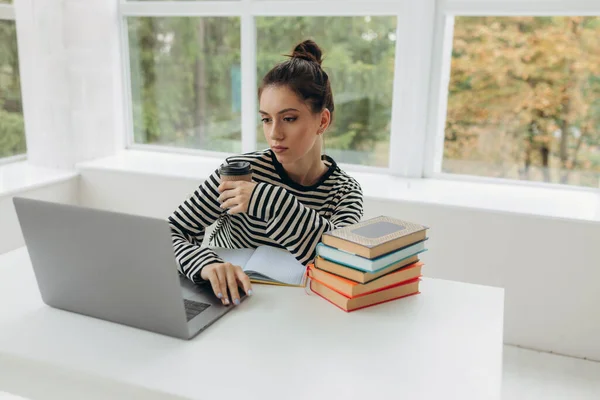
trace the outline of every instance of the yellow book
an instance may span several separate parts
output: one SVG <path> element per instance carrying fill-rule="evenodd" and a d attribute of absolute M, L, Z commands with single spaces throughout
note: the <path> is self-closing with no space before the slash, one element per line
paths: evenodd
<path fill-rule="evenodd" d="M 251 283 L 260 284 L 270 285 L 274 286 L 278 286 L 299 287 L 306 287 L 307 282 L 306 278 L 301 284 L 290 284 L 271 281 L 268 281 L 250 278 Z"/>

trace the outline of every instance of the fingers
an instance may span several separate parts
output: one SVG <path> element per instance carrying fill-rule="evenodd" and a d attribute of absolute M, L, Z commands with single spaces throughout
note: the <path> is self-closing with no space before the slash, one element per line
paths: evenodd
<path fill-rule="evenodd" d="M 224 305 L 229 305 L 230 301 L 228 296 L 227 285 L 226 268 L 226 264 L 221 264 L 219 267 L 215 268 L 219 284 L 220 293 L 222 294 L 221 300 Z M 217 297 L 219 297 L 218 295 L 217 293 Z"/>
<path fill-rule="evenodd" d="M 237 214 L 247 212 L 245 211 L 246 209 L 241 205 L 239 205 L 227 210 L 228 215 L 229 214 Z"/>
<path fill-rule="evenodd" d="M 219 279 L 218 279 L 216 271 L 214 269 L 209 272 L 207 272 L 207 277 L 206 277 L 209 281 L 213 290 L 213 291 L 218 298 L 221 299 L 223 298 L 222 290 L 220 286 Z"/>
<path fill-rule="evenodd" d="M 253 294 L 250 279 L 244 272 L 241 267 L 237 266 L 235 268 L 235 274 L 238 282 L 243 288 L 245 293 L 250 296 Z"/>
<path fill-rule="evenodd" d="M 245 197 L 249 197 L 252 190 L 248 191 L 249 189 L 244 190 L 242 187 L 234 187 L 236 188 L 229 189 L 222 191 L 218 198 L 218 202 L 224 203 L 228 200 L 237 198 L 238 201 L 245 196 Z M 247 184 L 249 182 L 241 182 Z"/>
<path fill-rule="evenodd" d="M 221 300 L 224 305 L 228 305 L 232 303 L 236 305 L 240 305 L 240 297 L 238 285 L 242 286 L 246 294 L 252 295 L 252 289 L 249 277 L 244 272 L 241 267 L 232 265 L 231 263 L 213 264 L 203 269 L 201 277 L 210 282 L 213 291 L 217 297 Z"/>
<path fill-rule="evenodd" d="M 239 305 L 240 303 L 240 297 L 238 289 L 237 281 L 233 266 L 229 267 L 229 265 L 226 272 L 227 282 L 227 283 L 231 296 L 232 300 L 235 305 Z"/>
<path fill-rule="evenodd" d="M 229 200 L 219 206 L 223 209 L 227 209 L 227 214 L 232 214 L 247 213 L 248 207 L 248 203 L 244 201 L 240 197 L 236 197 Z"/>
<path fill-rule="evenodd" d="M 239 181 L 223 181 L 219 184 L 218 189 L 218 191 L 222 193 L 223 192 L 232 189 L 236 188 L 239 183 Z"/>
<path fill-rule="evenodd" d="M 218 200 L 222 202 L 230 198 L 240 195 L 242 192 L 241 188 L 231 188 L 219 192 L 222 193 L 219 195 Z"/>
<path fill-rule="evenodd" d="M 224 209 L 229 208 L 231 208 L 238 205 L 240 201 L 241 200 L 237 198 L 239 197 L 232 197 L 221 203 L 220 207 Z"/>
<path fill-rule="evenodd" d="M 233 197 L 235 197 L 235 194 L 233 190 L 228 190 L 226 191 L 221 193 L 218 198 L 217 200 L 222 203 L 227 200 Z"/>
<path fill-rule="evenodd" d="M 221 182 L 217 189 L 220 193 L 226 192 L 230 190 L 233 191 L 237 190 L 237 193 L 239 193 L 243 187 L 249 184 L 249 182 L 239 180 L 241 181 L 225 181 Z"/>

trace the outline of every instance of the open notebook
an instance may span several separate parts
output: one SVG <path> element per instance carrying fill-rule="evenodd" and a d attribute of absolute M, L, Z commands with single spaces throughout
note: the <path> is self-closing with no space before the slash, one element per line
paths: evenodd
<path fill-rule="evenodd" d="M 255 249 L 231 249 L 215 247 L 210 247 L 218 256 L 225 261 L 240 266 L 253 282 L 279 285 L 300 286 L 305 286 L 304 276 L 306 267 L 298 261 L 289 251 L 269 246 L 260 246 Z"/>

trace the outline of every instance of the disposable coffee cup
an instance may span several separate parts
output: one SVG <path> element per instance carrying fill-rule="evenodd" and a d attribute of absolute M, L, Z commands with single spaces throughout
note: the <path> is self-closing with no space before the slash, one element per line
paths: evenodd
<path fill-rule="evenodd" d="M 252 169 L 250 163 L 245 161 L 243 162 L 239 162 L 225 163 L 220 166 L 219 172 L 221 177 L 221 181 L 245 181 L 252 182 Z"/>

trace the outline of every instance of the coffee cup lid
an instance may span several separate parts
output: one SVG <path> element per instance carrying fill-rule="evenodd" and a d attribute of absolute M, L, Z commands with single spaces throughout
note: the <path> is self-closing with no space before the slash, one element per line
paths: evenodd
<path fill-rule="evenodd" d="M 224 163 L 220 166 L 220 174 L 225 175 L 230 175 L 228 176 L 235 175 L 233 176 L 241 175 L 245 175 L 251 172 L 251 167 L 250 163 L 245 161 L 240 162 Z"/>

